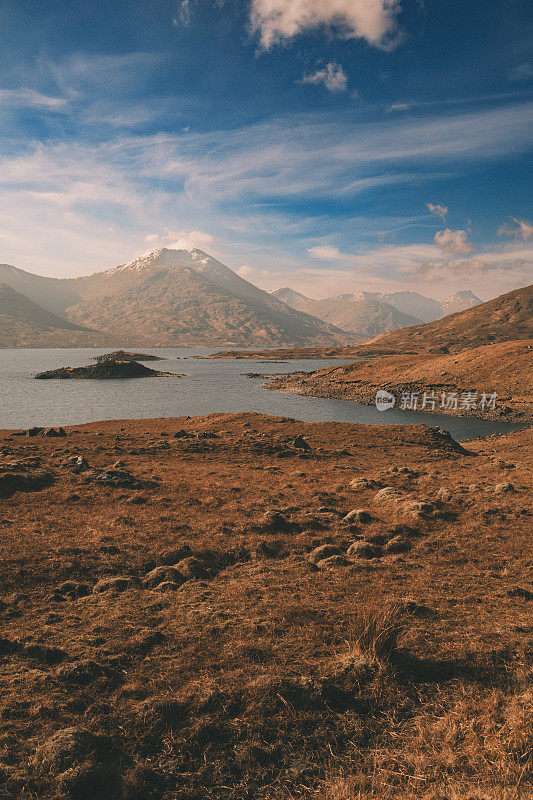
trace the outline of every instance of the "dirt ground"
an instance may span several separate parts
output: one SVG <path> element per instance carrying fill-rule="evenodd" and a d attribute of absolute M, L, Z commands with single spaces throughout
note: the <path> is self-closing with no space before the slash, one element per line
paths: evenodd
<path fill-rule="evenodd" d="M 254 414 L 215 415 L 208 417 L 105 422 L 72 427 L 60 438 L 0 432 L 1 637 L 0 642 L 0 798 L 94 800 L 319 799 L 397 798 L 517 800 L 533 797 L 532 588 L 531 430 L 459 445 L 443 433 L 424 426 L 368 426 L 333 423 L 312 424 Z"/>

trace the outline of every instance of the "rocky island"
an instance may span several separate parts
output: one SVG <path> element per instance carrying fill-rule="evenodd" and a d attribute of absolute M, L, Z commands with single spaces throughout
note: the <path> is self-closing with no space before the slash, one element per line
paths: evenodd
<path fill-rule="evenodd" d="M 154 370 L 140 363 L 135 359 L 141 354 L 132 354 L 117 350 L 117 352 L 97 357 L 97 363 L 93 365 L 74 367 L 63 367 L 38 373 L 34 377 L 38 379 L 118 379 L 153 377 L 183 377 L 182 375 Z"/>
<path fill-rule="evenodd" d="M 156 361 L 165 360 L 163 357 L 152 354 L 134 352 L 130 352 L 122 350 L 118 350 L 111 353 L 101 354 L 94 359 L 99 363 L 102 362 L 106 362 L 111 360 L 116 361 Z"/>

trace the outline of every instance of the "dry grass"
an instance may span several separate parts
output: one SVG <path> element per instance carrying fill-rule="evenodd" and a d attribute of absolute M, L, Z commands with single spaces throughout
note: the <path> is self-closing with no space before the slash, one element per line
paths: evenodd
<path fill-rule="evenodd" d="M 258 415 L 218 415 L 207 419 L 99 424 L 85 427 L 59 441 L 4 436 L 0 441 L 3 462 L 39 459 L 38 469 L 53 472 L 54 484 L 38 492 L 18 492 L 0 500 L 1 583 L 0 700 L 0 800 L 308 800 L 441 799 L 526 800 L 533 784 L 530 759 L 532 706 L 527 683 L 526 643 L 531 631 L 530 602 L 514 588 L 527 586 L 528 544 L 527 484 L 530 476 L 524 445 L 530 433 L 472 444 L 472 454 L 463 454 L 420 427 L 407 430 L 275 421 Z M 333 544 L 343 553 L 356 536 L 383 543 L 407 525 L 396 509 L 375 502 L 376 488 L 353 490 L 350 481 L 363 476 L 435 505 L 436 515 L 411 521 L 411 550 L 329 569 L 312 569 L 307 554 L 321 543 Z M 35 765 L 36 753 L 60 731 L 73 726 L 105 738 L 104 754 L 63 774 L 51 763 L 42 770 Z M 166 593 L 142 586 L 143 577 L 159 564 L 173 564 L 187 552 L 204 561 L 206 574 Z M 86 482 L 86 473 L 75 474 L 67 462 L 74 453 L 101 469 L 122 458 L 144 488 L 129 489 Z M 101 578 L 123 575 L 133 580 L 128 591 L 93 594 L 90 590 Z M 361 507 L 371 511 L 371 521 L 352 530 L 341 520 L 349 510 Z M 60 597 L 54 589 L 65 580 L 88 585 L 90 594 Z M 286 443 L 303 434 L 314 449 L 303 458 Z M 285 515 L 286 524 L 276 530 L 263 519 L 268 508 Z M 174 440 L 170 434 L 181 428 L 218 437 Z M 437 492 L 444 485 L 452 490 L 452 501 L 438 505 Z M 510 478 L 517 490 L 498 494 L 493 486 Z M 388 471 L 409 464 L 411 474 Z"/>

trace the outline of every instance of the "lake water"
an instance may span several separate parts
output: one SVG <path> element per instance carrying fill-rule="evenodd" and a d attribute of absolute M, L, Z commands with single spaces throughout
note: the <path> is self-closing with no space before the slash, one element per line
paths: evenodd
<path fill-rule="evenodd" d="M 27 428 L 34 425 L 45 426 L 72 425 L 109 419 L 193 416 L 217 412 L 258 412 L 309 421 L 334 421 L 369 424 L 411 424 L 422 423 L 447 429 L 457 441 L 513 430 L 521 426 L 427 413 L 405 412 L 394 410 L 379 413 L 376 408 L 344 400 L 305 397 L 263 389 L 264 380 L 247 378 L 243 373 L 258 372 L 271 374 L 313 370 L 344 363 L 348 360 L 301 360 L 284 363 L 265 363 L 249 360 L 199 360 L 194 356 L 215 353 L 217 349 L 197 348 L 156 348 L 142 351 L 165 357 L 163 362 L 147 362 L 147 366 L 170 372 L 186 373 L 184 378 L 150 378 L 119 380 L 33 380 L 34 373 L 64 366 L 80 366 L 94 363 L 94 357 L 104 351 L 96 349 L 0 349 L 0 429 Z"/>

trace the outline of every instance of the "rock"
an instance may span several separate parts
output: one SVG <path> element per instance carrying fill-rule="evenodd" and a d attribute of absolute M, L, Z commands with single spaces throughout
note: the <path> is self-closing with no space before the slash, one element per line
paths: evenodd
<path fill-rule="evenodd" d="M 433 616 L 434 612 L 426 605 L 419 603 L 412 598 L 408 597 L 400 601 L 399 608 L 402 612 L 417 617 L 424 618 Z"/>
<path fill-rule="evenodd" d="M 379 558 L 382 554 L 381 548 L 366 541 L 356 541 L 350 545 L 347 551 L 347 555 L 351 557 L 364 558 L 368 559 Z"/>
<path fill-rule="evenodd" d="M 128 590 L 134 587 L 135 584 L 133 580 L 130 576 L 115 576 L 102 579 L 93 587 L 93 593 L 114 592 L 120 592 Z"/>
<path fill-rule="evenodd" d="M 56 772 L 62 772 L 77 765 L 104 755 L 108 750 L 109 745 L 108 737 L 96 735 L 83 728 L 74 726 L 59 730 L 45 741 L 36 751 L 34 762 L 41 772 L 51 771 Z"/>
<path fill-rule="evenodd" d="M 374 488 L 378 488 L 381 484 L 377 481 L 372 479 L 362 478 L 357 478 L 352 480 L 349 484 L 350 488 L 357 490 L 361 490 Z"/>
<path fill-rule="evenodd" d="M 430 515 L 435 509 L 433 504 L 423 501 L 417 501 L 413 500 L 411 501 L 407 501 L 403 503 L 402 510 L 409 515 L 417 517 L 420 516 L 422 517 Z"/>
<path fill-rule="evenodd" d="M 453 496 L 451 491 L 445 487 L 441 487 L 436 494 L 437 499 L 442 502 L 446 502 L 446 503 L 451 501 Z"/>
<path fill-rule="evenodd" d="M 412 542 L 405 536 L 401 535 L 397 535 L 388 541 L 384 548 L 384 552 L 388 554 L 400 553 L 407 552 L 412 548 Z"/>
<path fill-rule="evenodd" d="M 70 599 L 72 600 L 89 595 L 91 592 L 91 587 L 87 584 L 70 580 L 62 583 L 53 589 L 53 599 L 58 600 Z"/>
<path fill-rule="evenodd" d="M 303 437 L 299 435 L 293 440 L 292 444 L 295 448 L 300 450 L 307 451 L 311 450 L 311 447 L 307 441 Z"/>
<path fill-rule="evenodd" d="M 174 434 L 174 438 L 178 439 L 182 438 L 182 439 L 186 438 L 190 439 L 191 438 L 195 438 L 193 434 L 182 429 L 177 431 Z"/>
<path fill-rule="evenodd" d="M 494 490 L 494 494 L 509 493 L 516 491 L 514 487 L 511 483 L 506 482 L 495 485 Z"/>
<path fill-rule="evenodd" d="M 273 509 L 268 511 L 264 514 L 260 524 L 263 529 L 270 532 L 287 531 L 291 528 L 290 524 L 282 512 L 276 509 Z"/>
<path fill-rule="evenodd" d="M 161 630 L 147 630 L 139 632 L 128 644 L 126 652 L 138 655 L 145 655 L 153 649 L 153 648 L 166 642 L 167 638 Z"/>
<path fill-rule="evenodd" d="M 207 571 L 205 562 L 197 558 L 191 556 L 183 559 L 175 565 L 176 570 L 186 579 L 198 579 L 205 578 L 207 574 Z"/>
<path fill-rule="evenodd" d="M 42 435 L 49 437 L 63 437 L 67 435 L 65 430 L 61 427 L 57 429 L 50 427 L 43 431 Z"/>
<path fill-rule="evenodd" d="M 397 491 L 395 487 L 388 486 L 379 490 L 374 497 L 374 501 L 378 503 L 382 503 L 399 502 L 401 499 L 401 494 Z"/>
<path fill-rule="evenodd" d="M 338 555 L 342 554 L 340 548 L 334 545 L 330 544 L 324 544 L 318 547 L 317 547 L 308 554 L 308 560 L 312 563 L 317 564 L 319 561 L 324 560 L 332 556 Z"/>
<path fill-rule="evenodd" d="M 88 461 L 82 456 L 79 456 L 74 458 L 73 466 L 76 473 L 80 473 L 85 471 L 90 468 Z"/>
<path fill-rule="evenodd" d="M 324 559 L 319 560 L 316 564 L 317 568 L 322 570 L 341 567 L 349 565 L 353 563 L 347 558 L 343 555 L 339 555 L 330 556 Z"/>
<path fill-rule="evenodd" d="M 156 563 L 162 565 L 167 565 L 171 566 L 177 563 L 191 554 L 191 547 L 187 544 L 179 546 L 165 549 L 156 555 Z"/>
<path fill-rule="evenodd" d="M 172 581 L 181 585 L 183 582 L 183 577 L 177 566 L 171 566 L 163 565 L 155 568 L 148 573 L 143 580 L 143 586 L 146 588 L 155 588 L 164 582 Z"/>
<path fill-rule="evenodd" d="M 35 426 L 27 430 L 26 435 L 29 437 L 34 437 L 40 434 L 44 429 L 41 427 Z"/>
<path fill-rule="evenodd" d="M 179 582 L 171 581 L 166 580 L 154 587 L 155 591 L 163 592 L 168 593 L 176 591 L 180 589 L 183 581 Z"/>
<path fill-rule="evenodd" d="M 480 491 L 481 489 L 480 485 L 478 484 L 470 484 L 468 487 L 468 491 L 471 493 L 476 493 Z"/>
<path fill-rule="evenodd" d="M 372 517 L 370 513 L 363 509 L 354 509 L 344 516 L 342 521 L 349 524 L 366 524 L 372 521 Z"/>

